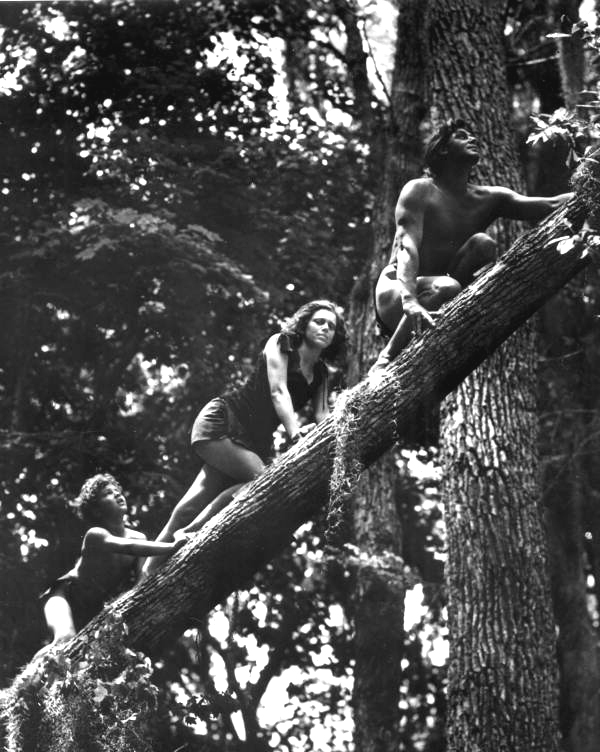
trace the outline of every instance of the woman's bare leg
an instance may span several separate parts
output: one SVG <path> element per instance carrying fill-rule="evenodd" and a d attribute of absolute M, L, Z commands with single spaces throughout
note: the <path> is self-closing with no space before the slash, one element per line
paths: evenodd
<path fill-rule="evenodd" d="M 208 504 L 192 522 L 185 527 L 178 530 L 176 536 L 189 534 L 197 531 L 210 519 L 230 503 L 237 494 L 246 484 L 242 483 L 230 487 L 219 494 L 213 501 Z"/>
<path fill-rule="evenodd" d="M 234 481 L 248 482 L 264 471 L 264 464 L 257 454 L 225 438 L 220 440 L 204 442 L 198 449 L 198 453 L 206 464 L 193 483 L 174 508 L 168 521 L 155 540 L 164 542 L 172 541 L 174 532 L 188 525 L 197 518 L 198 514 L 222 494 L 235 485 Z M 148 557 L 142 567 L 142 578 L 155 570 L 165 557 Z M 231 500 L 233 494 L 221 498 L 219 509 Z M 213 514 L 220 510 L 216 509 Z"/>
<path fill-rule="evenodd" d="M 224 490 L 211 502 L 207 505 L 193 521 L 182 530 L 187 533 L 193 532 L 199 529 L 213 516 L 226 506 L 246 483 L 252 480 L 264 471 L 264 463 L 256 454 L 236 444 L 229 439 L 218 442 L 212 442 L 202 449 L 202 455 L 206 462 L 218 468 L 232 478 L 243 481 Z"/>
<path fill-rule="evenodd" d="M 221 492 L 232 484 L 232 479 L 209 465 L 205 465 L 192 484 L 173 509 L 168 521 L 155 540 L 167 542 L 173 540 L 173 532 L 191 522 L 204 507 L 208 504 Z"/>
<path fill-rule="evenodd" d="M 222 473 L 238 482 L 247 482 L 252 480 L 263 472 L 265 468 L 264 462 L 256 453 L 234 442 L 228 438 L 215 441 L 208 441 L 199 445 L 197 452 L 207 465 L 217 469 Z"/>

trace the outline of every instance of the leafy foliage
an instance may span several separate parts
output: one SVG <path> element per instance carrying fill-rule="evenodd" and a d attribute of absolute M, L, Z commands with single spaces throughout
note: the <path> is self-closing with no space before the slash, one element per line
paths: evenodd
<path fill-rule="evenodd" d="M 344 32 L 357 7 L 332 0 L 149 2 L 114 0 L 109 3 L 0 3 L 0 73 L 4 120 L 1 232 L 3 239 L 1 370 L 3 470 L 0 491 L 3 511 L 0 534 L 7 560 L 1 576 L 18 580 L 20 598 L 0 582 L 11 616 L 2 623 L 6 677 L 39 646 L 42 624 L 21 617 L 36 610 L 36 595 L 45 581 L 71 566 L 84 532 L 66 505 L 86 476 L 99 470 L 115 473 L 129 492 L 131 514 L 152 536 L 197 469 L 187 451 L 187 432 L 197 408 L 229 383 L 244 379 L 263 335 L 308 297 L 331 297 L 343 303 L 370 243 L 370 213 L 380 166 L 372 156 L 380 107 L 373 96 L 361 101 L 344 50 Z M 292 551 L 268 567 L 249 590 L 223 605 L 220 614 L 228 629 L 217 636 L 204 624 L 184 638 L 150 678 L 148 664 L 132 655 L 126 675 L 114 678 L 98 652 L 98 674 L 73 666 L 55 665 L 53 724 L 78 690 L 75 718 L 90 718 L 88 730 L 120 718 L 124 734 L 109 737 L 114 749 L 135 747 L 134 729 L 155 711 L 155 685 L 168 688 L 169 743 L 196 743 L 207 749 L 244 749 L 231 717 L 230 695 L 238 702 L 251 749 L 265 748 L 267 731 L 281 748 L 350 748 L 349 685 L 352 659 L 349 630 L 339 608 L 353 575 L 343 567 L 335 578 L 323 562 L 320 534 L 306 530 Z M 426 736 L 433 707 L 439 708 L 439 676 L 424 659 L 415 629 L 407 669 L 406 745 Z M 284 722 L 267 717 L 260 703 L 285 682 Z M 225 664 L 229 685 L 216 687 L 214 663 Z M 419 520 L 419 539 L 427 537 L 430 519 Z M 202 741 L 184 722 L 197 718 Z M 55 743 L 65 742 L 72 729 L 63 728 Z M 191 701 L 188 707 L 176 701 L 182 693 Z M 328 742 L 314 734 L 325 727 Z M 135 724 L 133 701 L 141 702 Z"/>
<path fill-rule="evenodd" d="M 0 9 L 0 93 L 5 117 L 0 233 L 3 235 L 2 314 L 2 538 L 8 564 L 2 572 L 15 576 L 22 588 L 3 623 L 3 643 L 11 646 L 4 668 L 6 678 L 40 645 L 40 613 L 35 620 L 21 618 L 37 611 L 37 595 L 47 580 L 69 568 L 79 548 L 83 531 L 67 504 L 85 477 L 99 470 L 115 473 L 128 491 L 133 522 L 141 522 L 151 536 L 197 470 L 187 453 L 187 433 L 197 409 L 229 383 L 244 379 L 264 334 L 308 297 L 333 297 L 342 303 L 369 241 L 370 188 L 368 149 L 356 128 L 324 123 L 333 106 L 353 111 L 352 88 L 342 59 L 332 54 L 319 29 L 341 29 L 334 3 L 136 2 L 3 4 Z M 112 678 L 81 687 L 81 716 L 105 722 L 101 713 L 122 717 L 119 703 L 114 704 Z M 309 667 L 315 642 L 321 638 L 318 621 L 328 611 L 324 600 L 294 604 L 297 625 L 308 623 L 312 648 L 304 650 L 304 664 Z M 263 595 L 246 596 L 275 603 L 279 587 L 291 608 L 299 592 L 289 583 L 285 560 L 268 575 Z M 176 646 L 172 661 L 157 675 L 167 687 L 190 671 L 190 652 Z M 291 85 L 287 114 L 280 114 L 284 95 L 276 94 L 276 71 L 283 64 Z M 174 726 L 187 712 L 173 700 L 168 703 Z M 211 692 L 192 670 L 191 694 Z M 264 647 L 278 634 L 254 623 Z M 299 559 L 292 568 L 291 583 L 306 580 Z M 280 668 L 299 660 L 300 648 L 280 658 Z M 273 605 L 271 621 L 291 617 Z M 177 725 L 177 739 L 190 739 L 189 733 Z M 57 688 L 57 713 L 65 705 Z"/>
<path fill-rule="evenodd" d="M 10 689 L 20 697 L 18 714 L 8 719 L 8 740 L 11 745 L 33 751 L 59 752 L 84 749 L 94 752 L 130 752 L 144 748 L 150 748 L 158 701 L 158 689 L 151 682 L 151 663 L 146 657 L 123 648 L 123 625 L 109 620 L 104 627 L 96 632 L 85 661 L 73 662 L 49 650 L 33 668 L 34 674 L 21 677 L 19 686 Z M 39 729 L 34 738 L 15 740 L 14 733 L 25 733 L 34 728 Z M 36 724 L 27 721 L 36 713 L 41 716 Z M 127 667 L 115 676 L 114 667 L 123 665 Z"/>
<path fill-rule="evenodd" d="M 117 473 L 133 493 L 135 508 L 152 507 L 166 495 L 176 496 L 191 475 L 185 452 L 186 431 L 197 408 L 231 379 L 243 379 L 263 333 L 310 295 L 343 298 L 360 256 L 365 214 L 365 157 L 361 144 L 339 128 L 335 139 L 304 112 L 288 124 L 278 122 L 272 91 L 274 64 L 267 34 L 282 33 L 306 11 L 306 3 L 284 13 L 267 3 L 50 3 L 3 7 L 2 69 L 7 136 L 4 140 L 3 214 L 5 271 L 0 279 L 6 323 L 1 339 L 6 366 L 2 374 L 4 445 L 9 450 L 3 492 L 13 531 L 21 524 L 54 544 L 43 513 L 72 495 L 84 477 L 99 467 Z M 294 33 L 310 35 L 317 21 L 306 19 Z"/>

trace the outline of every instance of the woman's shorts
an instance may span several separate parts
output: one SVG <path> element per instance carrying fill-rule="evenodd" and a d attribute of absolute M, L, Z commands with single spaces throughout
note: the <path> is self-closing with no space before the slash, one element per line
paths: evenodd
<path fill-rule="evenodd" d="M 195 419 L 191 433 L 191 443 L 196 453 L 200 443 L 228 438 L 235 443 L 259 455 L 266 462 L 271 456 L 271 446 L 257 446 L 229 406 L 226 401 L 221 398 L 215 398 L 205 405 Z"/>

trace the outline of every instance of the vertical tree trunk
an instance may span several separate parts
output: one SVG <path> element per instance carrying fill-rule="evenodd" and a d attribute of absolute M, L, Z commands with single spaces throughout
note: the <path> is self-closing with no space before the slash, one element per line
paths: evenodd
<path fill-rule="evenodd" d="M 535 369 L 536 344 L 531 326 L 522 330 L 459 388 L 445 406 L 442 453 L 445 467 L 444 491 L 448 529 L 448 558 L 447 573 L 451 651 L 448 694 L 448 749 L 452 752 L 557 750 L 555 654 L 544 536 L 539 511 Z M 432 71 L 432 101 L 443 118 L 462 116 L 475 127 L 483 151 L 477 180 L 522 189 L 508 118 L 508 101 L 503 44 L 505 3 L 488 3 L 483 0 L 439 0 L 432 5 L 429 30 L 430 58 L 435 61 Z M 511 232 L 509 227 L 499 227 L 500 246 L 505 248 Z"/>
<path fill-rule="evenodd" d="M 567 454 L 562 468 L 550 462 L 546 475 L 546 493 L 549 543 L 552 554 L 552 576 L 555 611 L 559 627 L 558 644 L 558 657 L 560 669 L 560 723 L 565 749 L 569 752 L 597 752 L 600 741 L 600 711 L 598 700 L 600 696 L 600 683 L 598 673 L 597 637 L 588 612 L 586 578 L 584 567 L 584 527 L 583 522 L 584 502 L 581 485 L 586 474 L 581 462 L 573 455 L 578 451 L 571 446 L 565 448 Z"/>
<path fill-rule="evenodd" d="M 568 38 L 557 39 L 557 44 L 559 55 L 559 66 L 562 94 L 567 108 L 572 109 L 581 101 L 581 91 L 584 87 L 584 66 L 583 41 L 581 35 Z M 579 8 L 582 0 L 549 0 L 548 9 L 559 30 L 563 25 L 560 19 L 565 18 L 564 29 L 567 33 L 571 31 L 571 26 L 579 20 Z"/>
<path fill-rule="evenodd" d="M 419 127 L 423 112 L 423 89 L 425 62 L 422 56 L 422 28 L 425 3 L 421 0 L 402 0 L 398 6 L 397 38 L 391 96 L 391 115 L 379 152 L 383 157 L 383 174 L 373 218 L 374 247 L 371 261 L 354 289 L 349 319 L 355 338 L 350 380 L 353 384 L 363 376 L 383 344 L 375 336 L 372 292 L 377 274 L 387 261 L 394 233 L 394 209 L 400 187 L 408 180 L 419 175 L 421 150 Z M 356 752 L 397 752 L 399 745 L 399 695 L 402 655 L 405 587 L 400 574 L 380 567 L 376 564 L 359 568 L 355 598 L 355 663 L 353 696 Z M 363 474 L 353 497 L 354 542 L 376 562 L 383 553 L 402 554 L 402 528 L 396 506 L 394 488 L 398 470 L 392 453 Z"/>
<path fill-rule="evenodd" d="M 550 455 L 544 478 L 544 497 L 549 545 L 552 552 L 551 568 L 554 612 L 558 630 L 558 662 L 560 674 L 560 727 L 567 752 L 591 752 L 600 749 L 600 667 L 597 645 L 597 636 L 587 606 L 586 557 L 584 548 L 585 532 L 590 529 L 585 501 L 586 489 L 595 487 L 586 462 L 577 456 L 580 446 L 585 446 L 595 427 L 585 420 L 573 421 L 573 411 L 579 416 L 593 414 L 596 406 L 594 396 L 581 370 L 591 367 L 584 356 L 560 365 L 551 372 L 546 404 L 555 415 L 552 433 L 553 445 L 546 448 Z M 584 280 L 580 278 L 547 305 L 542 318 L 542 336 L 546 352 L 563 353 L 565 336 L 585 348 L 586 312 L 569 302 L 569 296 L 583 297 Z M 557 40 L 562 93 L 566 106 L 572 110 L 581 99 L 581 91 L 584 87 L 584 46 L 581 35 Z M 558 29 L 568 30 L 578 18 L 579 0 L 549 0 L 549 8 Z M 567 22 L 561 23 L 561 17 L 566 17 Z M 565 391 L 561 394 L 564 380 Z"/>

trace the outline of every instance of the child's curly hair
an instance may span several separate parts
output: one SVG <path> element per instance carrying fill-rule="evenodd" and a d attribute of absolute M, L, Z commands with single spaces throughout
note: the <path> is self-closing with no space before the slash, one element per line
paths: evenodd
<path fill-rule="evenodd" d="M 298 348 L 302 342 L 308 323 L 314 314 L 319 310 L 324 309 L 333 312 L 336 317 L 336 329 L 332 343 L 322 352 L 322 357 L 326 360 L 332 361 L 342 356 L 347 340 L 346 326 L 341 308 L 329 300 L 313 300 L 300 307 L 283 325 L 281 331 L 290 338 L 291 347 Z"/>
<path fill-rule="evenodd" d="M 72 504 L 76 509 L 79 516 L 87 523 L 91 524 L 100 521 L 95 508 L 99 494 L 108 486 L 114 486 L 123 494 L 122 485 L 110 474 L 105 473 L 101 474 L 97 474 L 89 478 L 84 482 L 78 495 Z"/>

